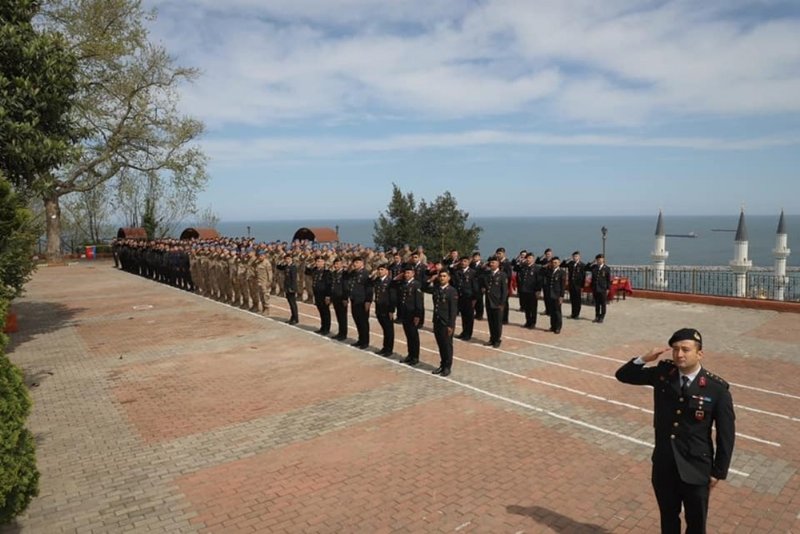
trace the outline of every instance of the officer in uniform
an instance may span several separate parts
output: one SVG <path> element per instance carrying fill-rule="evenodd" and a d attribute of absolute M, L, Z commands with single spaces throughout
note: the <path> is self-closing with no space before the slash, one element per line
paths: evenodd
<path fill-rule="evenodd" d="M 530 329 L 534 329 L 536 324 L 537 319 L 538 301 L 537 294 L 541 289 L 541 267 L 536 263 L 534 254 L 530 253 L 526 253 L 524 261 L 520 262 L 516 265 L 517 277 L 517 285 L 519 298 L 525 317 L 524 327 Z"/>
<path fill-rule="evenodd" d="M 359 349 L 364 349 L 368 348 L 370 335 L 369 326 L 369 310 L 373 297 L 373 290 L 371 281 L 368 273 L 364 267 L 364 260 L 360 257 L 355 257 L 352 262 L 352 269 L 348 279 L 348 291 L 350 302 L 352 317 L 358 332 L 358 340 L 351 344 Z"/>
<path fill-rule="evenodd" d="M 544 282 L 544 298 L 546 303 L 549 303 L 550 314 L 550 330 L 556 334 L 560 334 L 563 322 L 562 313 L 562 308 L 563 298 L 567 288 L 567 274 L 565 270 L 560 267 L 560 257 L 554 256 L 551 261 L 549 267 L 545 269 Z"/>
<path fill-rule="evenodd" d="M 509 314 L 510 312 L 509 307 L 510 285 L 513 274 L 513 266 L 511 261 L 506 255 L 505 247 L 501 247 L 496 250 L 496 256 L 498 260 L 500 270 L 505 273 L 507 281 L 509 285 L 509 289 L 506 294 L 503 310 L 502 320 L 503 324 L 509 324 Z"/>
<path fill-rule="evenodd" d="M 421 284 L 415 277 L 415 265 L 408 263 L 404 269 L 404 281 L 398 289 L 398 308 L 401 313 L 404 333 L 407 341 L 408 355 L 400 362 L 415 366 L 419 361 L 420 344 L 418 331 L 424 318 L 424 302 Z"/>
<path fill-rule="evenodd" d="M 705 533 L 710 490 L 727 476 L 735 442 L 735 416 L 728 382 L 702 368 L 703 344 L 701 333 L 691 328 L 684 328 L 675 332 L 667 342 L 671 348 L 654 348 L 643 356 L 631 360 L 617 371 L 616 378 L 622 382 L 635 385 L 648 385 L 654 388 L 654 411 L 655 445 L 652 457 L 652 483 L 660 512 L 662 534 L 679 534 L 681 530 L 680 512 L 683 505 L 688 534 Z M 653 366 L 645 365 L 672 349 L 672 360 L 662 360 Z M 712 425 L 716 431 L 712 442 Z"/>
<path fill-rule="evenodd" d="M 489 271 L 485 274 L 483 291 L 486 298 L 486 304 L 487 320 L 489 324 L 490 338 L 486 345 L 490 345 L 497 349 L 500 346 L 502 338 L 503 318 L 503 311 L 505 306 L 507 306 L 509 289 L 507 276 L 499 267 L 499 259 L 495 256 L 489 257 Z"/>
<path fill-rule="evenodd" d="M 473 333 L 476 302 L 481 295 L 478 280 L 475 271 L 469 267 L 469 258 L 465 256 L 458 261 L 460 265 L 451 270 L 451 282 L 458 292 L 459 304 L 459 312 L 461 316 L 462 324 L 462 331 L 457 337 L 464 341 L 469 341 Z"/>
<path fill-rule="evenodd" d="M 332 338 L 341 341 L 347 338 L 348 319 L 347 316 L 347 290 L 345 272 L 342 265 L 342 261 L 339 257 L 333 260 L 331 275 L 331 300 L 337 320 L 338 326 L 338 334 Z"/>
<path fill-rule="evenodd" d="M 595 304 L 595 318 L 593 322 L 599 323 L 603 323 L 606 313 L 607 297 L 611 284 L 611 278 L 610 269 L 605 263 L 605 259 L 603 254 L 597 254 L 595 258 L 595 263 L 592 267 L 591 271 L 592 275 L 591 285 Z"/>
<path fill-rule="evenodd" d="M 483 280 L 487 271 L 482 261 L 480 252 L 476 251 L 472 253 L 472 258 L 469 265 L 471 269 L 475 271 L 476 279 L 478 280 L 479 286 L 483 287 Z M 475 304 L 475 320 L 482 320 L 484 316 L 484 299 L 483 294 L 479 294 Z"/>
<path fill-rule="evenodd" d="M 284 262 L 278 265 L 278 269 L 284 274 L 284 284 L 283 288 L 288 303 L 290 307 L 290 318 L 288 322 L 291 326 L 299 322 L 299 315 L 297 305 L 297 295 L 298 287 L 297 268 L 293 263 L 293 256 L 288 253 L 284 255 Z"/>
<path fill-rule="evenodd" d="M 331 272 L 326 268 L 323 256 L 316 256 L 314 268 L 306 268 L 306 274 L 311 277 L 311 282 L 308 286 L 313 294 L 313 300 L 319 313 L 321 322 L 320 328 L 314 332 L 322 335 L 326 335 L 330 332 L 331 320 L 330 304 L 331 302 Z"/>
<path fill-rule="evenodd" d="M 391 356 L 394 351 L 394 316 L 396 305 L 396 301 L 395 282 L 389 273 L 388 267 L 385 263 L 377 265 L 377 276 L 373 282 L 375 309 L 376 317 L 382 329 L 383 341 L 382 349 L 375 352 L 382 356 Z"/>
<path fill-rule="evenodd" d="M 434 310 L 433 315 L 433 329 L 440 356 L 440 366 L 431 372 L 445 377 L 450 375 L 453 361 L 453 338 L 458 310 L 458 291 L 449 284 L 451 274 L 444 268 L 438 275 L 438 285 L 432 288 Z"/>
<path fill-rule="evenodd" d="M 586 265 L 581 260 L 581 256 L 579 251 L 574 251 L 571 259 L 565 265 L 567 269 L 569 282 L 568 284 L 571 308 L 571 319 L 579 319 L 582 303 L 582 291 L 584 286 Z"/>

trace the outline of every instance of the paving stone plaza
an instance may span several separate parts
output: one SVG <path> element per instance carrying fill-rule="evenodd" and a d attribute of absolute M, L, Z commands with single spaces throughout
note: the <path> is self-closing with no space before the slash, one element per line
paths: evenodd
<path fill-rule="evenodd" d="M 737 442 L 730 477 L 712 491 L 708 532 L 764 533 L 800 531 L 800 314 L 742 309 L 632 298 L 611 304 L 604 325 L 592 324 L 593 310 L 585 309 L 583 320 L 566 320 L 561 335 L 550 334 L 542 316 L 535 331 L 520 328 L 521 314 L 513 310 L 499 350 L 482 345 L 488 336 L 486 321 L 478 321 L 472 343 L 456 341 L 453 374 L 446 379 L 429 374 L 439 361 L 430 327 L 421 333 L 423 363 L 415 369 L 397 362 L 405 350 L 401 327 L 397 326 L 396 358 L 388 359 L 312 333 L 319 325 L 313 305 L 300 304 L 300 325 L 288 326 L 285 300 L 273 296 L 271 316 L 263 317 L 116 270 L 106 260 L 40 268 L 15 306 L 21 330 L 13 335 L 8 357 L 24 370 L 34 404 L 28 426 L 36 436 L 41 492 L 18 522 L 0 529 L 2 533 L 115 532 L 267 532 L 652 533 L 658 531 L 658 513 L 649 478 L 652 436 L 652 390 L 619 384 L 612 375 L 624 361 L 666 341 L 674 330 L 689 325 L 704 333 L 705 366 L 730 382 L 737 413 Z M 372 318 L 372 348 L 380 348 L 379 328 Z"/>

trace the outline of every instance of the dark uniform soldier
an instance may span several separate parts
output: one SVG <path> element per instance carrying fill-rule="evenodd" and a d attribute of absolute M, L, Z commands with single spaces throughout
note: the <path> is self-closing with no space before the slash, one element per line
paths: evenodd
<path fill-rule="evenodd" d="M 297 268 L 293 263 L 293 258 L 291 254 L 285 254 L 283 263 L 278 265 L 278 269 L 282 271 L 285 275 L 284 282 L 284 290 L 286 298 L 290 308 L 291 315 L 288 323 L 292 325 L 299 323 L 299 317 L 297 305 L 297 293 L 298 287 Z"/>
<path fill-rule="evenodd" d="M 404 271 L 404 281 L 398 289 L 398 309 L 401 313 L 404 333 L 407 341 L 408 355 L 400 362 L 415 366 L 419 361 L 420 344 L 418 331 L 423 321 L 425 312 L 423 295 L 420 282 L 415 279 L 415 269 L 413 264 L 406 264 Z"/>
<path fill-rule="evenodd" d="M 331 273 L 331 298 L 338 325 L 338 334 L 332 338 L 340 341 L 345 340 L 347 336 L 348 321 L 347 314 L 347 289 L 345 272 L 342 266 L 342 260 L 338 258 L 333 261 Z"/>
<path fill-rule="evenodd" d="M 541 267 L 535 263 L 535 256 L 531 253 L 527 253 L 523 262 L 519 262 L 516 266 L 517 276 L 517 286 L 520 303 L 525 316 L 524 328 L 534 329 L 537 321 L 538 302 L 537 293 L 541 291 L 542 281 Z"/>
<path fill-rule="evenodd" d="M 668 341 L 672 351 L 673 360 L 661 360 L 656 366 L 645 366 L 646 363 L 655 361 L 670 348 L 654 348 L 645 355 L 631 360 L 617 371 L 616 376 L 621 382 L 637 385 L 648 385 L 654 387 L 654 411 L 655 445 L 652 457 L 652 483 L 660 512 L 662 534 L 679 534 L 681 530 L 680 512 L 683 505 L 688 534 L 705 533 L 710 489 L 727 476 L 735 442 L 735 416 L 729 386 L 725 381 L 704 369 L 701 365 L 703 355 L 701 334 L 695 329 L 685 328 L 675 332 Z M 712 440 L 712 425 L 715 429 L 716 451 Z"/>
<path fill-rule="evenodd" d="M 331 320 L 330 304 L 331 302 L 331 273 L 325 266 L 325 260 L 319 255 L 315 260 L 315 267 L 305 270 L 311 277 L 311 288 L 313 295 L 313 301 L 317 308 L 321 320 L 320 328 L 315 333 L 326 335 L 330 332 Z"/>
<path fill-rule="evenodd" d="M 369 310 L 373 297 L 373 290 L 371 281 L 368 273 L 364 267 L 364 260 L 360 257 L 355 257 L 352 262 L 352 270 L 348 277 L 347 284 L 351 308 L 351 314 L 358 332 L 358 339 L 352 345 L 361 349 L 366 349 L 369 345 L 370 332 L 369 329 Z"/>
<path fill-rule="evenodd" d="M 438 275 L 438 285 L 432 288 L 434 310 L 432 319 L 434 333 L 440 356 L 440 366 L 431 372 L 445 377 L 450 375 L 453 361 L 453 337 L 458 309 L 458 291 L 449 284 L 451 274 L 446 270 L 441 270 Z"/>
<path fill-rule="evenodd" d="M 496 250 L 496 256 L 498 260 L 500 270 L 504 272 L 506 276 L 507 282 L 509 285 L 509 289 L 506 293 L 505 302 L 503 309 L 502 320 L 503 324 L 509 324 L 509 315 L 510 311 L 509 307 L 510 285 L 513 274 L 513 266 L 511 260 L 506 255 L 505 248 L 501 247 Z"/>
<path fill-rule="evenodd" d="M 465 256 L 461 258 L 459 262 L 460 266 L 457 266 L 451 270 L 451 282 L 458 292 L 459 304 L 459 312 L 461 316 L 462 326 L 462 331 L 457 337 L 464 341 L 469 341 L 472 337 L 474 325 L 475 309 L 477 301 L 481 296 L 479 284 L 476 271 L 469 267 L 469 258 Z"/>
<path fill-rule="evenodd" d="M 578 319 L 580 315 L 582 304 L 582 293 L 585 280 L 585 275 L 586 265 L 581 260 L 581 256 L 579 251 L 574 251 L 570 261 L 566 262 L 566 266 L 568 273 L 568 278 L 569 282 L 568 286 L 570 298 L 571 310 L 570 318 L 574 319 Z"/>
<path fill-rule="evenodd" d="M 607 297 L 611 284 L 611 278 L 610 269 L 605 263 L 605 259 L 603 254 L 597 254 L 595 258 L 595 263 L 592 267 L 591 271 L 592 275 L 591 285 L 595 304 L 595 317 L 594 322 L 599 323 L 603 323 L 606 313 Z"/>
<path fill-rule="evenodd" d="M 472 253 L 472 258 L 469 265 L 471 269 L 475 271 L 476 278 L 480 286 L 482 287 L 483 278 L 487 271 L 481 259 L 481 254 L 477 251 Z M 475 304 L 475 320 L 482 320 L 484 316 L 484 298 L 483 294 L 479 294 Z"/>
<path fill-rule="evenodd" d="M 549 302 L 550 314 L 550 330 L 556 334 L 560 334 L 563 322 L 562 313 L 562 308 L 563 298 L 567 288 L 567 274 L 565 270 L 560 267 L 560 260 L 557 256 L 552 258 L 549 267 L 545 269 L 543 290 L 545 302 Z"/>
<path fill-rule="evenodd" d="M 383 356 L 391 356 L 394 351 L 394 314 L 396 306 L 396 300 L 395 283 L 393 279 L 389 274 L 388 266 L 385 264 L 379 264 L 377 270 L 378 277 L 373 281 L 374 293 L 375 311 L 377 319 L 382 329 L 383 341 L 382 349 L 376 353 Z"/>
<path fill-rule="evenodd" d="M 503 322 L 503 311 L 508 301 L 508 280 L 506 275 L 503 271 L 499 269 L 499 259 L 495 256 L 489 257 L 489 269 L 484 278 L 484 284 L 483 289 L 486 299 L 486 304 L 487 320 L 489 324 L 490 335 L 490 339 L 486 344 L 497 348 L 501 345 Z"/>

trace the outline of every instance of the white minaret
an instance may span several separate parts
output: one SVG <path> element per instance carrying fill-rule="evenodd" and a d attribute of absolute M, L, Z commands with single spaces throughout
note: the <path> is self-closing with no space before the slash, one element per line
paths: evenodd
<path fill-rule="evenodd" d="M 783 301 L 785 294 L 785 289 L 788 283 L 788 278 L 786 274 L 787 257 L 789 256 L 791 251 L 787 246 L 788 242 L 788 236 L 785 223 L 784 211 L 782 210 L 780 216 L 776 236 L 776 245 L 772 252 L 775 259 L 774 267 L 775 283 L 775 299 Z"/>
<path fill-rule="evenodd" d="M 731 270 L 736 274 L 736 283 L 734 291 L 734 296 L 739 297 L 746 297 L 747 289 L 747 273 L 752 265 L 752 261 L 748 259 L 748 252 L 749 244 L 743 209 L 742 208 L 734 241 L 734 258 L 730 263 Z"/>
<path fill-rule="evenodd" d="M 651 258 L 653 266 L 654 275 L 652 284 L 655 289 L 664 289 L 668 286 L 665 277 L 665 263 L 669 253 L 665 248 L 666 240 L 666 236 L 664 228 L 662 211 L 660 209 L 659 212 L 655 234 L 655 242 L 653 251 L 651 253 Z"/>

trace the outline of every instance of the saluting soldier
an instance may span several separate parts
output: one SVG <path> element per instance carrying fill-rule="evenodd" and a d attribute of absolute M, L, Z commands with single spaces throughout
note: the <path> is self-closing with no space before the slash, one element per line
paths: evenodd
<path fill-rule="evenodd" d="M 370 278 L 368 273 L 364 267 L 364 260 L 360 257 L 355 257 L 352 262 L 352 270 L 348 278 L 348 291 L 350 302 L 352 316 L 358 332 L 358 340 L 351 345 L 361 349 L 368 349 L 370 336 L 369 325 L 369 311 L 373 297 L 373 290 Z"/>
<path fill-rule="evenodd" d="M 592 275 L 591 285 L 595 306 L 595 317 L 594 322 L 599 323 L 603 323 L 606 313 L 607 300 L 608 292 L 611 286 L 611 274 L 610 269 L 605 263 L 605 259 L 603 254 L 597 254 L 595 258 L 595 263 L 592 267 L 591 271 Z"/>
<path fill-rule="evenodd" d="M 331 272 L 326 268 L 324 257 L 318 256 L 315 260 L 315 264 L 313 268 L 306 268 L 306 274 L 310 276 L 311 280 L 309 287 L 313 294 L 314 302 L 317 308 L 320 318 L 320 328 L 314 332 L 325 336 L 330 332 L 331 322 L 331 314 L 330 310 L 331 296 Z"/>
<path fill-rule="evenodd" d="M 418 330 L 423 322 L 425 313 L 423 296 L 421 284 L 415 277 L 415 266 L 411 263 L 407 263 L 404 269 L 404 281 L 398 289 L 398 307 L 401 312 L 403 328 L 407 342 L 408 354 L 401 362 L 412 366 L 418 364 L 420 347 L 419 334 Z"/>
<path fill-rule="evenodd" d="M 272 264 L 265 250 L 259 250 L 256 266 L 257 291 L 256 296 L 261 306 L 262 314 L 268 315 L 270 307 L 270 289 L 273 277 Z"/>
<path fill-rule="evenodd" d="M 507 282 L 509 285 L 509 289 L 506 293 L 506 300 L 503 309 L 502 320 L 503 324 L 509 324 L 509 315 L 510 311 L 509 308 L 510 286 L 513 274 L 513 267 L 511 262 L 506 255 L 505 247 L 501 247 L 496 250 L 496 256 L 498 260 L 500 270 L 504 272 L 506 276 Z"/>
<path fill-rule="evenodd" d="M 487 271 L 486 267 L 482 261 L 480 252 L 474 251 L 470 263 L 470 268 L 474 270 L 480 287 L 482 287 L 484 278 Z M 484 298 L 483 294 L 479 294 L 475 304 L 475 320 L 482 320 L 484 316 Z"/>
<path fill-rule="evenodd" d="M 382 329 L 383 341 L 382 349 L 375 352 L 382 356 L 391 356 L 394 351 L 394 316 L 396 305 L 396 298 L 395 283 L 393 279 L 389 274 L 388 266 L 380 263 L 377 267 L 377 276 L 373 283 L 374 289 L 374 297 L 376 317 Z"/>
<path fill-rule="evenodd" d="M 343 268 L 342 261 L 339 257 L 333 260 L 331 275 L 331 300 L 337 320 L 338 326 L 338 334 L 332 338 L 340 341 L 347 338 L 347 328 L 348 322 L 347 313 L 348 299 L 347 295 L 346 274 Z"/>
<path fill-rule="evenodd" d="M 545 302 L 549 302 L 550 312 L 550 331 L 556 334 L 560 334 L 563 322 L 562 311 L 562 307 L 564 295 L 567 289 L 567 274 L 564 269 L 560 267 L 560 257 L 554 256 L 551 260 L 549 267 L 545 269 L 544 284 L 544 296 Z"/>
<path fill-rule="evenodd" d="M 483 291 L 486 298 L 486 304 L 487 320 L 489 324 L 490 338 L 486 345 L 490 345 L 497 349 L 500 345 L 502 340 L 503 320 L 503 311 L 508 301 L 508 279 L 505 273 L 499 267 L 499 259 L 495 256 L 489 257 L 489 271 L 485 274 Z"/>
<path fill-rule="evenodd" d="M 526 253 L 524 260 L 516 264 L 517 278 L 517 284 L 519 299 L 525 318 L 524 328 L 534 329 L 537 321 L 538 302 L 537 293 L 541 291 L 541 267 L 536 263 L 534 254 L 530 253 Z"/>
<path fill-rule="evenodd" d="M 705 533 L 710 490 L 727 477 L 735 443 L 735 417 L 732 398 L 726 381 L 702 368 L 703 344 L 701 333 L 691 328 L 684 328 L 675 332 L 669 340 L 667 348 L 654 348 L 644 355 L 633 359 L 621 367 L 615 375 L 620 382 L 636 385 L 648 385 L 654 388 L 654 411 L 655 447 L 652 456 L 652 482 L 660 513 L 661 532 L 667 534 L 679 534 L 681 530 L 680 512 L 683 507 L 688 534 Z M 653 366 L 646 366 L 670 350 L 673 360 L 662 360 Z M 712 426 L 716 437 L 712 442 Z"/>
<path fill-rule="evenodd" d="M 462 331 L 457 337 L 464 341 L 469 341 L 472 337 L 474 325 L 475 306 L 478 299 L 481 296 L 479 283 L 477 277 L 476 271 L 469 267 L 469 258 L 465 256 L 459 260 L 459 266 L 452 270 L 451 279 L 452 284 L 458 292 L 459 312 L 461 316 L 462 326 Z"/>
<path fill-rule="evenodd" d="M 440 356 L 440 366 L 431 372 L 445 377 L 450 375 L 453 362 L 453 338 L 458 310 L 458 291 L 450 283 L 450 273 L 445 269 L 438 273 L 438 285 L 432 288 L 434 312 L 432 321 L 434 333 Z"/>
<path fill-rule="evenodd" d="M 290 317 L 288 324 L 293 325 L 299 323 L 299 315 L 297 305 L 297 291 L 298 287 L 297 274 L 297 268 L 293 261 L 293 256 L 289 253 L 285 254 L 283 263 L 278 265 L 278 269 L 284 274 L 284 292 L 288 303 L 290 307 Z"/>
<path fill-rule="evenodd" d="M 569 284 L 568 284 L 571 308 L 571 313 L 570 317 L 573 319 L 578 319 L 580 315 L 582 304 L 582 292 L 584 287 L 586 266 L 581 260 L 581 256 L 580 251 L 574 251 L 571 259 L 566 264 L 568 275 Z"/>

